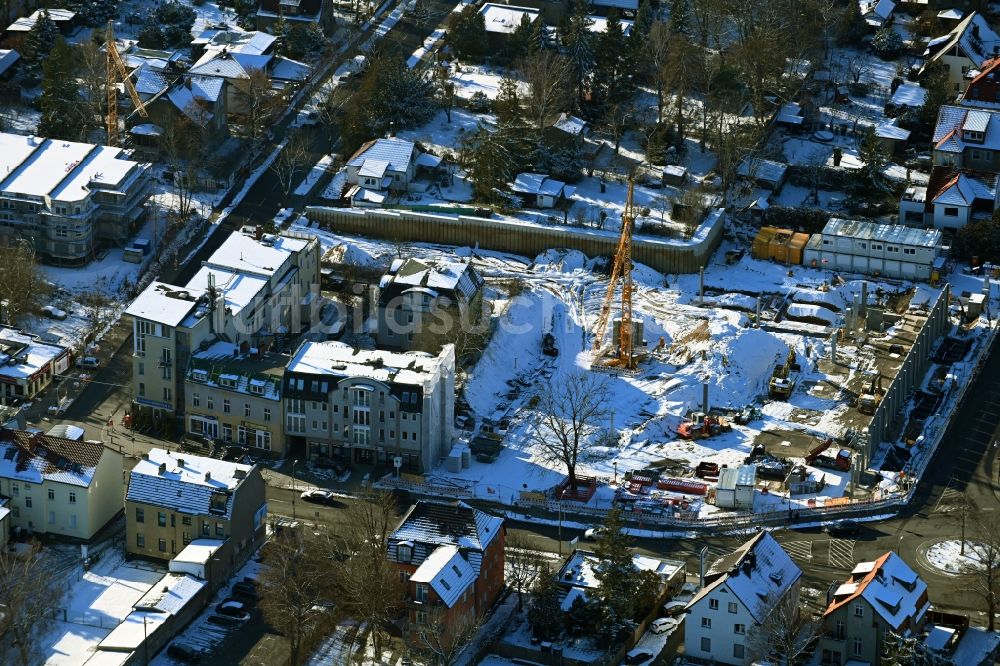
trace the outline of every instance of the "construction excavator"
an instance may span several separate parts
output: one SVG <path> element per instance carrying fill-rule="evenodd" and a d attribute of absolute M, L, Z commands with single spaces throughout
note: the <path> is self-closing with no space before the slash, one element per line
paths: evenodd
<path fill-rule="evenodd" d="M 866 374 L 868 378 L 861 394 L 857 397 L 856 404 L 858 410 L 863 414 L 870 415 L 874 415 L 884 393 L 881 383 L 882 376 L 878 370 L 869 370 Z"/>
<path fill-rule="evenodd" d="M 795 373 L 798 369 L 795 352 L 790 348 L 784 363 L 778 363 L 774 368 L 769 383 L 768 391 L 769 395 L 772 399 L 787 400 L 793 391 L 796 381 L 796 377 Z"/>
<path fill-rule="evenodd" d="M 634 354 L 632 296 L 633 287 L 632 274 L 632 239 L 636 215 L 633 200 L 634 178 L 630 177 L 628 184 L 626 204 L 622 217 L 621 233 L 614 258 L 608 287 L 599 317 L 594 329 L 594 338 L 591 367 L 593 369 L 632 371 L 636 369 L 637 361 Z M 604 340 L 616 291 L 621 282 L 620 317 L 620 324 L 616 349 L 605 355 Z"/>

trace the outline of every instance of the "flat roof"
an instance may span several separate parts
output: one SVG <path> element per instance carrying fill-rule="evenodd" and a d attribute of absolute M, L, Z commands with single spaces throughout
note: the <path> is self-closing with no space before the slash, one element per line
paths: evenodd
<path fill-rule="evenodd" d="M 257 275 L 231 271 L 205 265 L 198 271 L 189 283 L 207 289 L 209 275 L 214 276 L 216 288 L 223 294 L 226 306 L 232 309 L 233 314 L 239 314 L 244 308 L 252 303 L 256 296 L 264 290 L 268 283 L 268 278 Z"/>
<path fill-rule="evenodd" d="M 275 236 L 267 236 L 268 242 L 264 243 L 243 234 L 235 233 L 230 235 L 205 263 L 206 266 L 231 270 L 231 271 L 271 276 L 282 266 L 289 256 L 304 249 L 308 244 L 307 240 L 279 235 Z"/>
<path fill-rule="evenodd" d="M 41 197 L 49 194 L 68 178 L 70 173 L 95 149 L 94 145 L 57 140 L 44 139 L 42 145 L 35 149 L 3 183 L 1 187 L 4 191 L 32 196 Z"/>
<path fill-rule="evenodd" d="M 299 348 L 285 370 L 289 372 L 345 377 L 364 377 L 387 383 L 399 383 L 420 385 L 435 372 L 442 358 L 423 352 L 396 352 L 384 350 L 358 349 L 344 343 L 335 341 L 320 342 L 306 342 Z"/>
<path fill-rule="evenodd" d="M 89 186 L 93 181 L 108 187 L 113 187 L 120 183 L 136 165 L 136 162 L 120 159 L 121 149 L 113 147 L 101 146 L 93 150 L 76 169 L 51 192 L 51 198 L 63 201 L 76 201 L 85 199 L 90 190 Z"/>
<path fill-rule="evenodd" d="M 197 300 L 201 293 L 187 288 L 182 288 L 162 282 L 154 281 L 135 298 L 124 313 L 131 316 L 156 322 L 168 326 L 177 327 L 197 306 Z"/>
<path fill-rule="evenodd" d="M 206 564 L 209 560 L 217 551 L 224 544 L 224 540 L 214 539 L 194 539 L 173 558 L 174 561 L 181 562 L 201 564 Z"/>
<path fill-rule="evenodd" d="M 540 11 L 534 8 L 485 3 L 478 12 L 483 15 L 486 31 L 492 33 L 511 34 L 518 28 L 523 17 L 527 16 L 531 23 L 538 19 Z"/>
<path fill-rule="evenodd" d="M 214 490 L 226 489 L 233 490 L 243 481 L 236 475 L 241 471 L 244 477 L 252 470 L 253 466 L 188 454 L 183 452 L 172 452 L 153 447 L 148 454 L 148 458 L 140 458 L 130 474 L 172 479 L 189 484 L 208 487 Z M 160 475 L 159 468 L 160 464 L 166 464 L 165 472 Z M 205 478 L 207 472 L 210 478 Z"/>

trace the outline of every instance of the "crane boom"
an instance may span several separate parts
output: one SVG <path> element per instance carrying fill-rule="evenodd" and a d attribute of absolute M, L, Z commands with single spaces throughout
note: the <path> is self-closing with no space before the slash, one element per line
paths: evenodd
<path fill-rule="evenodd" d="M 618 363 L 630 369 L 633 365 L 632 306 L 632 267 L 631 248 L 635 217 L 633 200 L 634 182 L 630 177 L 628 186 L 626 203 L 622 219 L 621 233 L 614 257 L 609 284 L 594 331 L 593 355 L 595 360 L 600 353 L 602 346 L 616 290 L 621 280 L 622 286 L 622 293 L 620 305 L 621 321 L 619 332 Z"/>
<path fill-rule="evenodd" d="M 126 66 L 117 49 L 114 38 L 113 25 L 109 20 L 107 27 L 106 37 L 107 65 L 107 100 L 108 108 L 106 121 L 107 127 L 107 145 L 116 147 L 120 142 L 118 123 L 118 115 L 117 84 L 120 80 L 139 114 L 144 118 L 148 118 L 148 113 L 131 80 Z"/>

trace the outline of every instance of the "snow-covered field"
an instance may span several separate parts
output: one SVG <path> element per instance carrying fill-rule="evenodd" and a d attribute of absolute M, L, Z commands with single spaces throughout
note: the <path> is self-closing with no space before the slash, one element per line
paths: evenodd
<path fill-rule="evenodd" d="M 957 540 L 949 540 L 936 543 L 927 548 L 925 557 L 929 565 L 947 574 L 963 574 L 970 573 L 983 568 L 983 564 L 980 555 L 984 548 L 983 544 L 971 541 L 965 541 L 964 555 L 962 553 L 961 542 Z"/>

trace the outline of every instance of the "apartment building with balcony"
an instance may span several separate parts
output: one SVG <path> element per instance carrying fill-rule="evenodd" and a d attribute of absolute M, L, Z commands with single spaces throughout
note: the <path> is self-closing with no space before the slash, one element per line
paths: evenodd
<path fill-rule="evenodd" d="M 40 257 L 53 263 L 79 265 L 90 261 L 100 247 L 110 245 L 120 246 L 136 231 L 146 212 L 145 205 L 150 193 L 149 166 L 129 159 L 127 153 L 119 148 L 29 136 L 0 133 L 0 216 L 0 235 L 10 240 L 22 238 L 31 244 Z"/>
<path fill-rule="evenodd" d="M 250 347 L 245 341 L 241 346 L 218 340 L 207 349 L 193 353 L 186 373 L 185 401 L 185 419 L 188 432 L 198 436 L 254 448 L 266 455 L 282 457 L 286 451 L 282 421 L 281 379 L 289 357 L 266 349 Z"/>
<path fill-rule="evenodd" d="M 284 403 L 285 434 L 289 446 L 302 447 L 309 457 L 323 456 L 336 459 L 347 465 L 395 465 L 397 457 L 402 470 L 422 473 L 430 470 L 452 446 L 454 428 L 455 360 L 454 345 L 447 344 L 437 356 L 421 352 L 392 352 L 381 350 L 362 350 L 340 342 L 307 342 L 300 346 L 286 367 L 281 393 Z"/>
<path fill-rule="evenodd" d="M 75 440 L 18 430 L 0 429 L 0 497 L 7 498 L 8 521 L 10 528 L 23 530 L 30 533 L 87 541 L 121 512 L 123 497 L 123 456 L 98 442 Z"/>
<path fill-rule="evenodd" d="M 222 580 L 242 565 L 263 541 L 267 511 L 264 480 L 258 467 L 154 448 L 140 459 L 130 473 L 125 502 L 126 533 L 125 552 L 129 556 L 168 561 L 196 539 L 212 539 L 223 542 L 213 553 L 212 569 Z"/>
<path fill-rule="evenodd" d="M 184 287 L 153 281 L 128 307 L 125 314 L 131 317 L 133 326 L 132 400 L 137 409 L 147 410 L 155 419 L 180 414 L 187 403 L 184 393 L 187 365 L 192 353 L 206 350 L 217 341 L 258 348 L 280 341 L 287 335 L 297 334 L 309 325 L 314 304 L 318 304 L 320 257 L 318 239 L 303 234 L 288 233 L 277 236 L 263 235 L 259 239 L 232 233 Z"/>
<path fill-rule="evenodd" d="M 387 556 L 397 569 L 401 580 L 408 588 L 406 608 L 409 634 L 413 643 L 419 644 L 419 635 L 429 627 L 442 631 L 460 630 L 463 622 L 476 621 L 484 616 L 504 587 L 504 554 L 505 532 L 503 519 L 487 514 L 464 503 L 424 500 L 411 507 L 389 539 Z"/>
<path fill-rule="evenodd" d="M 816 649 L 824 666 L 840 666 L 850 663 L 879 663 L 884 652 L 887 633 L 892 632 L 904 637 L 916 637 L 925 624 L 930 604 L 926 582 L 896 554 L 889 552 L 874 561 L 859 563 L 852 571 L 848 580 L 834 590 L 823 616 L 823 634 Z"/>

